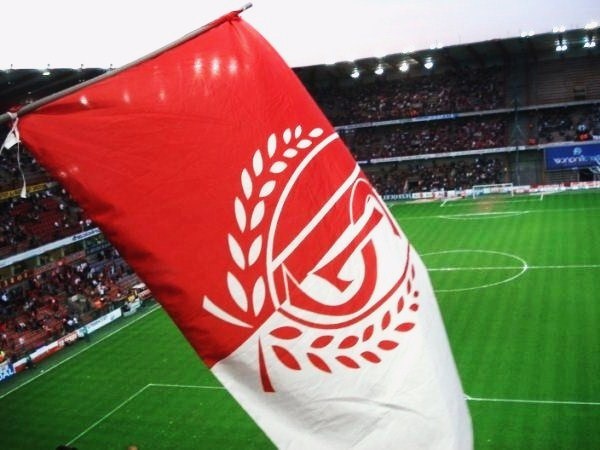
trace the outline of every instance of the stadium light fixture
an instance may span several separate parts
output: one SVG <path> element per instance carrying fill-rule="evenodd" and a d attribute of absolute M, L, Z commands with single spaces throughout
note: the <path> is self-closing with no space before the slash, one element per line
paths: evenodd
<path fill-rule="evenodd" d="M 360 76 L 360 72 L 357 67 L 354 67 L 350 75 L 352 79 L 358 79 Z"/>
<path fill-rule="evenodd" d="M 561 33 L 565 31 L 566 29 L 564 25 L 561 25 L 553 27 L 553 33 Z"/>
<path fill-rule="evenodd" d="M 584 27 L 587 30 L 592 30 L 598 28 L 598 22 L 594 20 L 586 24 Z"/>
<path fill-rule="evenodd" d="M 595 48 L 596 46 L 596 40 L 595 36 L 585 36 L 584 38 L 584 42 L 583 47 L 586 48 Z"/>
<path fill-rule="evenodd" d="M 555 45 L 556 44 L 555 48 L 556 52 L 564 52 L 568 50 L 568 46 L 567 41 L 562 38 L 560 38 L 556 41 Z"/>
<path fill-rule="evenodd" d="M 43 70 L 42 73 L 43 76 L 50 76 L 51 74 L 50 69 L 50 65 L 48 64 L 46 69 Z"/>
<path fill-rule="evenodd" d="M 431 57 L 427 57 L 425 61 L 424 66 L 427 70 L 431 70 L 433 68 L 434 64 L 434 62 L 432 58 Z"/>
<path fill-rule="evenodd" d="M 399 66 L 399 70 L 404 73 L 408 72 L 408 71 L 410 67 L 407 61 L 402 61 L 402 62 Z"/>
<path fill-rule="evenodd" d="M 380 62 L 375 69 L 374 72 L 377 75 L 382 75 L 384 73 L 384 69 L 382 64 Z"/>
<path fill-rule="evenodd" d="M 532 30 L 528 30 L 530 31 L 522 31 L 520 36 L 523 38 L 531 37 L 535 35 L 535 32 Z"/>

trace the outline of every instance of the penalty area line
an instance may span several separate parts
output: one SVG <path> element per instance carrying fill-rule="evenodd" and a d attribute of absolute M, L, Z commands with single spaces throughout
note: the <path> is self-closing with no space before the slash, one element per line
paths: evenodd
<path fill-rule="evenodd" d="M 136 397 L 147 389 L 151 385 L 146 385 L 133 394 L 95 422 L 79 434 L 70 440 L 66 445 L 70 445 L 86 434 L 121 408 Z"/>
<path fill-rule="evenodd" d="M 155 383 L 151 383 L 147 386 L 152 387 L 156 387 L 179 388 L 198 389 L 217 390 L 225 390 L 224 386 L 201 385 L 191 385 L 171 384 Z"/>
<path fill-rule="evenodd" d="M 69 441 L 66 445 L 70 445 L 82 437 L 101 423 L 107 419 L 120 409 L 133 400 L 149 388 L 154 387 L 183 388 L 187 388 L 211 390 L 225 390 L 225 388 L 221 386 L 201 385 L 184 385 L 174 384 L 154 383 L 150 383 L 141 388 L 119 404 L 76 436 Z"/>
<path fill-rule="evenodd" d="M 544 404 L 567 405 L 597 406 L 600 406 L 600 402 L 569 401 L 551 400 L 518 399 L 496 398 L 492 398 L 472 397 L 468 395 L 464 395 L 467 401 L 482 402 L 509 403 L 532 404 Z"/>

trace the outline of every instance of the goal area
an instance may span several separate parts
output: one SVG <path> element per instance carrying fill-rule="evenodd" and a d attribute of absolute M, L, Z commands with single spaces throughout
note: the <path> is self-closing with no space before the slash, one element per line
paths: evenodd
<path fill-rule="evenodd" d="M 499 183 L 497 184 L 490 184 L 474 185 L 472 188 L 472 194 L 473 198 L 477 198 L 484 195 L 491 195 L 506 194 L 514 197 L 514 188 L 513 183 Z"/>

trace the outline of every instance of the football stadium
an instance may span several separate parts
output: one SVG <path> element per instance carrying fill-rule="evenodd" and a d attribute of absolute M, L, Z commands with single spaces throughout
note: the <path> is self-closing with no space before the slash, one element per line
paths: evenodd
<path fill-rule="evenodd" d="M 463 448 L 470 441 L 445 434 L 471 432 L 457 416 L 469 411 L 474 449 L 600 449 L 600 68 L 600 29 L 596 22 L 494 39 L 412 50 L 333 63 L 288 68 L 268 45 L 239 19 L 237 11 L 146 58 L 121 68 L 0 68 L 0 142 L 4 142 L 0 164 L 0 448 L 9 450 L 66 449 L 91 450 L 329 448 Z M 278 110 L 302 111 L 296 122 L 279 121 Z M 206 47 L 231 59 L 200 59 Z M 251 107 L 240 105 L 239 91 L 254 95 Z M 225 104 L 239 112 L 227 122 L 229 112 L 210 109 Z M 187 97 L 175 107 L 163 105 L 178 94 Z M 189 61 L 192 76 L 188 81 L 178 75 Z M 266 408 L 260 403 L 264 397 L 282 398 Z M 254 65 L 252 75 L 242 80 L 245 64 Z M 250 117 L 257 132 L 238 125 Z M 353 384 L 372 388 L 352 395 Z M 412 427 L 420 436 L 403 438 Z"/>

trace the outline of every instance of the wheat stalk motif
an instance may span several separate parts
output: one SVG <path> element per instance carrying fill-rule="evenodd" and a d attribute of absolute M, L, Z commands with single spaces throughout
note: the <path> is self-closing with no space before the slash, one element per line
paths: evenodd
<path fill-rule="evenodd" d="M 275 132 L 269 135 L 266 145 L 266 151 L 258 149 L 253 154 L 251 166 L 242 170 L 240 178 L 241 194 L 234 199 L 234 213 L 238 229 L 227 235 L 227 244 L 233 265 L 226 275 L 226 286 L 233 303 L 238 311 L 235 316 L 229 313 L 216 304 L 206 295 L 203 300 L 204 309 L 220 319 L 237 326 L 253 328 L 250 323 L 263 311 L 267 294 L 264 273 L 256 274 L 251 281 L 242 282 L 241 278 L 247 279 L 261 255 L 265 244 L 263 223 L 266 216 L 266 201 L 274 192 L 277 184 L 290 166 L 290 162 L 312 147 L 314 140 L 323 134 L 322 128 L 314 128 L 304 136 L 302 125 L 297 125 L 294 129 L 288 128 L 279 137 Z M 243 245 L 249 241 L 250 245 Z"/>

